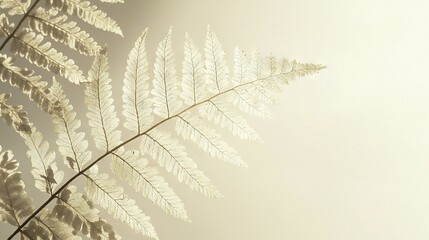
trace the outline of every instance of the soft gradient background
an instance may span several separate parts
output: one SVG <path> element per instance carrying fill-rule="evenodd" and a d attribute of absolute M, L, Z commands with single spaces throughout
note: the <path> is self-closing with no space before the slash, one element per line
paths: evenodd
<path fill-rule="evenodd" d="M 206 25 L 210 24 L 218 35 L 230 61 L 234 47 L 238 46 L 247 51 L 258 50 L 265 54 L 290 57 L 299 61 L 325 64 L 329 67 L 318 74 L 292 83 L 281 96 L 279 107 L 274 107 L 274 120 L 249 120 L 266 142 L 262 144 L 240 141 L 226 134 L 226 138 L 251 166 L 247 169 L 235 168 L 223 162 L 211 159 L 195 148 L 190 152 L 200 166 L 224 194 L 226 198 L 215 200 L 207 198 L 179 184 L 171 177 L 166 177 L 186 204 L 192 223 L 185 223 L 171 217 L 145 199 L 139 200 L 145 212 L 150 215 L 161 239 L 200 240 L 266 239 L 315 240 L 429 240 L 429 110 L 429 48 L 428 3 L 424 1 L 363 0 L 353 1 L 267 0 L 263 1 L 245 0 L 174 0 L 140 1 L 126 0 L 127 4 L 111 6 L 101 5 L 122 27 L 125 39 L 97 31 L 98 36 L 108 44 L 117 110 L 120 106 L 120 92 L 127 55 L 135 40 L 146 26 L 150 28 L 147 43 L 152 63 L 157 44 L 172 25 L 179 73 L 184 35 L 187 30 L 201 49 L 205 38 Z M 4 148 L 13 148 L 21 162 L 26 163 L 25 147 L 11 129 L 1 124 L 1 143 Z M 51 130 L 47 116 L 36 109 L 30 109 L 30 116 L 53 146 L 55 137 Z M 69 95 L 79 112 L 78 117 L 85 120 L 82 88 L 66 84 Z M 114 220 L 114 224 L 124 239 L 142 239 L 120 223 Z M 29 190 L 34 182 L 28 172 L 28 166 L 22 166 Z M 30 189 L 36 204 L 47 197 Z M 8 236 L 12 229 L 2 224 L 0 228 L 0 236 Z M 141 195 L 130 192 L 133 198 L 141 199 Z M 82 63 L 89 64 L 91 60 L 82 58 Z"/>

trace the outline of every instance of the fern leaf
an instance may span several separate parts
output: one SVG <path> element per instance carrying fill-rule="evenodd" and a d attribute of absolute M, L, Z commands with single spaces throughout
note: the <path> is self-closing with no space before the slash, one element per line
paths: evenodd
<path fill-rule="evenodd" d="M 153 96 L 154 112 L 156 114 L 163 118 L 166 118 L 171 116 L 178 111 L 181 105 L 179 98 L 180 93 L 177 84 L 176 73 L 173 56 L 171 42 L 171 27 L 167 35 L 160 43 L 156 52 L 156 59 L 154 69 L 154 76 L 153 85 L 154 89 L 152 91 Z"/>
<path fill-rule="evenodd" d="M 269 109 L 246 90 L 239 90 L 235 89 L 235 90 L 229 93 L 228 96 L 228 100 L 236 106 L 241 110 L 251 115 L 256 116 L 260 118 L 271 118 L 271 114 Z"/>
<path fill-rule="evenodd" d="M 14 226 L 18 226 L 20 219 L 24 218 L 30 215 L 33 211 L 32 200 L 27 194 L 24 189 L 25 187 L 24 183 L 22 180 L 20 171 L 18 171 L 19 164 L 17 160 L 13 159 L 13 153 L 10 151 L 6 151 L 2 152 L 2 149 L 0 145 L 0 216 L 0 221 L 6 222 Z"/>
<path fill-rule="evenodd" d="M 208 86 L 208 90 L 213 93 L 219 93 L 226 90 L 229 84 L 228 77 L 229 73 L 224 56 L 225 54 L 219 41 L 212 29 L 208 25 L 205 47 L 205 59 L 206 75 L 206 79 Z"/>
<path fill-rule="evenodd" d="M 101 48 L 95 40 L 86 32 L 82 30 L 78 27 L 76 22 L 71 21 L 67 21 L 67 15 L 58 15 L 57 11 L 52 9 L 48 11 L 42 8 L 38 8 L 35 14 L 29 15 L 29 26 L 32 30 L 40 32 L 43 36 L 50 36 L 54 40 L 62 43 L 66 45 L 72 49 L 77 51 L 82 54 L 91 56 L 96 55 Z"/>
<path fill-rule="evenodd" d="M 222 127 L 226 127 L 232 134 L 241 138 L 256 141 L 262 141 L 258 135 L 255 130 L 253 130 L 244 118 L 235 111 L 227 104 L 225 102 L 214 99 L 199 107 L 200 113 L 202 116 L 206 116 L 209 120 L 213 120 L 216 124 L 220 124 Z"/>
<path fill-rule="evenodd" d="M 40 67 L 48 70 L 56 74 L 60 74 L 68 79 L 73 83 L 78 84 L 85 81 L 81 71 L 74 62 L 73 60 L 69 59 L 61 53 L 53 48 L 51 48 L 51 44 L 48 42 L 41 44 L 42 40 L 44 39 L 42 35 L 37 35 L 33 32 L 29 31 L 21 31 L 14 39 L 12 46 L 12 52 L 26 58 L 32 63 Z"/>
<path fill-rule="evenodd" d="M 123 89 L 123 94 L 122 98 L 124 103 L 123 114 L 126 118 L 124 126 L 131 131 L 139 133 L 153 122 L 151 101 L 149 97 L 150 90 L 149 89 L 149 82 L 148 63 L 147 59 L 145 41 L 147 33 L 147 28 L 138 39 L 135 44 L 128 57 Z"/>
<path fill-rule="evenodd" d="M 122 179 L 126 181 L 138 192 L 142 192 L 143 196 L 149 198 L 154 203 L 173 216 L 181 219 L 188 220 L 188 217 L 184 205 L 181 200 L 169 186 L 167 182 L 160 176 L 155 168 L 147 167 L 148 163 L 146 159 L 139 158 L 139 151 L 127 151 L 123 153 L 115 153 L 111 165 L 112 171 Z"/>
<path fill-rule="evenodd" d="M 71 15 L 75 14 L 81 19 L 85 22 L 97 28 L 117 34 L 123 36 L 122 32 L 120 28 L 116 22 L 112 18 L 108 17 L 106 13 L 98 9 L 96 5 L 91 5 L 90 1 L 80 0 L 50 0 L 46 2 L 48 2 L 49 8 L 53 8 L 61 11 L 66 12 Z"/>
<path fill-rule="evenodd" d="M 21 105 L 16 106 L 10 105 L 6 102 L 11 96 L 10 92 L 5 94 L 0 94 L 0 115 L 8 125 L 12 126 L 17 133 L 31 134 L 32 130 L 31 129 L 31 125 L 27 117 L 27 112 L 23 111 Z"/>
<path fill-rule="evenodd" d="M 185 103 L 189 105 L 195 104 L 198 102 L 202 101 L 205 96 L 205 88 L 206 84 L 205 79 L 204 63 L 200 53 L 187 33 L 186 32 L 185 41 L 185 46 L 183 66 L 183 71 L 182 90 L 181 96 Z"/>
<path fill-rule="evenodd" d="M 89 204 L 88 202 L 82 194 L 76 192 L 76 186 L 69 186 L 61 192 L 58 198 L 58 202 L 52 210 L 51 214 L 61 221 L 72 227 L 76 231 L 80 231 L 84 235 L 93 239 L 108 240 L 115 240 L 120 238 L 113 229 L 112 226 L 99 217 L 99 211 Z"/>
<path fill-rule="evenodd" d="M 143 234 L 155 239 L 158 239 L 157 235 L 155 232 L 154 228 L 150 222 L 150 218 L 144 215 L 136 204 L 135 200 L 129 199 L 125 194 L 124 196 L 122 187 L 118 186 L 115 181 L 105 174 L 96 173 L 92 167 L 93 172 L 84 175 L 87 177 L 87 186 L 86 188 L 88 196 L 97 204 L 106 209 L 114 218 L 118 219 L 127 224 L 138 233 Z"/>
<path fill-rule="evenodd" d="M 12 32 L 14 27 L 14 25 L 13 23 L 9 23 L 9 19 L 7 17 L 3 12 L 1 15 L 0 13 L 0 37 L 5 37 L 9 36 L 10 32 Z"/>
<path fill-rule="evenodd" d="M 161 167 L 165 167 L 168 172 L 171 172 L 178 177 L 179 182 L 184 182 L 189 185 L 191 189 L 195 189 L 208 196 L 215 197 L 221 197 L 221 195 L 214 185 L 210 181 L 201 171 L 197 169 L 197 166 L 191 158 L 187 156 L 184 146 L 180 145 L 176 140 L 171 139 L 169 135 L 165 133 L 156 130 L 152 130 L 151 132 L 143 136 L 140 148 L 143 153 L 148 154 L 154 159 L 157 160 Z"/>
<path fill-rule="evenodd" d="M 20 15 L 25 14 L 31 2 L 30 0 L 2 0 L 0 3 L 0 8 L 5 9 L 9 9 L 8 12 L 9 15 Z"/>
<path fill-rule="evenodd" d="M 35 127 L 32 127 L 32 133 L 29 135 L 21 135 L 25 140 L 25 142 L 29 149 L 27 153 L 28 156 L 31 160 L 33 168 L 31 172 L 34 177 L 36 181 L 36 188 L 43 192 L 46 192 L 52 194 L 56 186 L 63 180 L 64 174 L 63 172 L 58 170 L 55 160 L 55 152 L 49 150 L 49 143 L 43 139 L 43 137 L 41 133 L 37 131 Z"/>
<path fill-rule="evenodd" d="M 234 149 L 227 145 L 213 129 L 207 127 L 200 118 L 195 116 L 191 117 L 190 114 L 183 114 L 178 117 L 175 128 L 179 135 L 182 135 L 184 139 L 190 139 L 200 147 L 204 152 L 208 152 L 212 157 L 217 157 L 220 159 L 238 166 L 247 167 L 247 165 L 240 157 Z"/>
<path fill-rule="evenodd" d="M 234 69 L 233 73 L 234 73 L 232 82 L 235 86 L 243 83 L 248 81 L 249 79 L 249 72 L 248 74 L 249 69 L 247 60 L 246 55 L 241 49 L 237 48 L 234 51 Z"/>
<path fill-rule="evenodd" d="M 0 54 L 0 81 L 4 82 L 8 82 L 19 89 L 41 108 L 44 111 L 52 115 L 61 115 L 61 107 L 59 104 L 58 100 L 49 95 L 49 91 L 44 89 L 47 84 L 46 82 L 40 80 L 41 76 L 33 76 L 34 71 L 26 69 L 22 69 L 13 65 L 11 58 L 10 58 L 3 54 Z"/>
<path fill-rule="evenodd" d="M 85 92 L 86 97 L 85 101 L 88 107 L 87 116 L 89 120 L 89 124 L 92 128 L 91 133 L 98 149 L 108 151 L 110 147 L 118 145 L 120 143 L 121 133 L 119 130 L 115 130 L 118 125 L 119 119 L 118 119 L 114 108 L 111 87 L 108 69 L 108 59 L 106 53 L 106 48 L 97 55 L 91 68 L 88 74 L 90 83 L 88 83 Z"/>
<path fill-rule="evenodd" d="M 62 90 L 61 86 L 54 78 L 53 83 L 50 89 L 51 94 L 57 99 L 59 100 L 62 111 L 62 117 L 54 118 L 53 121 L 55 125 L 55 130 L 58 134 L 58 138 L 56 142 L 59 147 L 59 151 L 64 157 L 64 162 L 77 172 L 81 170 L 84 165 L 91 160 L 92 153 L 88 149 L 88 142 L 85 138 L 85 132 L 77 132 L 77 131 L 81 125 L 81 121 L 76 118 L 76 114 L 73 110 L 73 106 L 69 102 Z"/>

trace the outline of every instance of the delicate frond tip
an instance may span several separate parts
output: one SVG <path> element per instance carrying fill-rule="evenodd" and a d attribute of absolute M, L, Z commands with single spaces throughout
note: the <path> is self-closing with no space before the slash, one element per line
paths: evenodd
<path fill-rule="evenodd" d="M 32 134 L 31 125 L 27 117 L 27 112 L 23 111 L 21 105 L 16 106 L 7 104 L 7 100 L 11 97 L 11 93 L 6 93 L 4 94 L 0 94 L 0 115 L 8 125 L 12 126 L 18 133 L 31 134 L 31 132 Z"/>
<path fill-rule="evenodd" d="M 17 160 L 13 159 L 13 153 L 10 151 L 3 151 L 0 145 L 0 216 L 0 221 L 16 226 L 20 225 L 19 221 L 24 218 L 30 215 L 33 211 L 32 200 L 24 190 L 25 186 L 22 180 L 20 171 L 18 171 L 19 164 Z"/>
<path fill-rule="evenodd" d="M 73 227 L 74 230 L 80 232 L 84 235 L 93 239 L 114 240 L 118 240 L 122 238 L 113 230 L 113 227 L 104 220 L 99 217 L 99 211 L 95 209 L 86 197 L 82 194 L 77 192 L 77 186 L 69 186 L 59 194 L 57 204 L 53 208 L 51 214 L 61 221 Z"/>
<path fill-rule="evenodd" d="M 154 69 L 154 74 L 153 87 L 152 91 L 153 97 L 154 113 L 163 118 L 166 118 L 171 116 L 178 111 L 181 106 L 181 102 L 179 98 L 179 90 L 177 82 L 176 73 L 173 54 L 172 50 L 171 33 L 171 27 L 167 35 L 159 44 L 158 48 L 156 52 L 156 57 Z"/>
<path fill-rule="evenodd" d="M 143 196 L 149 198 L 152 202 L 160 207 L 165 211 L 176 217 L 188 221 L 188 217 L 183 203 L 173 190 L 169 187 L 167 182 L 158 173 L 157 169 L 147 166 L 149 162 L 145 159 L 140 157 L 138 151 L 125 151 L 127 152 L 120 151 L 120 153 L 114 153 L 113 161 L 111 163 L 112 171 L 122 179 L 126 181 L 138 192 L 142 192 Z"/>
<path fill-rule="evenodd" d="M 88 74 L 89 82 L 86 87 L 85 94 L 86 95 L 85 100 L 88 108 L 87 117 L 89 120 L 89 124 L 91 127 L 91 133 L 98 149 L 105 151 L 109 150 L 120 143 L 121 132 L 115 128 L 118 126 L 119 120 L 117 117 L 113 104 L 111 80 L 108 71 L 108 59 L 106 53 L 106 47 L 96 57 Z"/>
<path fill-rule="evenodd" d="M 158 239 L 157 235 L 151 222 L 149 217 L 144 214 L 133 199 L 128 198 L 123 192 L 123 188 L 115 184 L 117 183 L 106 174 L 97 173 L 97 167 L 91 168 L 92 172 L 83 174 L 87 177 L 87 181 L 86 191 L 91 200 L 105 209 L 116 218 L 127 224 L 138 233 L 143 234 L 155 239 Z"/>
<path fill-rule="evenodd" d="M 61 116 L 61 107 L 58 100 L 49 94 L 49 91 L 45 87 L 47 84 L 47 82 L 41 81 L 39 76 L 34 76 L 32 70 L 22 69 L 18 67 L 13 65 L 11 58 L 3 54 L 0 54 L 0 81 L 5 82 L 9 82 L 13 86 L 18 88 L 34 102 L 44 111 L 52 115 Z"/>
<path fill-rule="evenodd" d="M 10 32 L 12 32 L 12 31 L 14 27 L 14 23 L 9 23 L 9 19 L 7 17 L 3 12 L 1 15 L 0 13 L 0 37 L 5 37 L 9 36 Z"/>
<path fill-rule="evenodd" d="M 256 141 L 262 141 L 254 129 L 250 127 L 246 120 L 234 110 L 227 104 L 223 101 L 214 99 L 199 107 L 201 115 L 206 117 L 210 120 L 212 120 L 217 124 L 219 124 L 223 127 L 227 128 L 232 134 L 241 138 Z"/>
<path fill-rule="evenodd" d="M 300 63 L 294 60 L 290 61 L 286 59 L 282 59 L 280 64 L 281 66 L 281 74 L 280 78 L 285 82 L 292 80 L 298 77 L 303 77 L 309 75 L 315 74 L 327 67 L 325 65 L 317 64 Z"/>
<path fill-rule="evenodd" d="M 205 57 L 206 77 L 206 81 L 208 86 L 208 90 L 213 93 L 219 93 L 227 89 L 229 82 L 229 72 L 224 55 L 226 55 L 218 39 L 210 26 L 207 26 L 207 34 L 205 46 Z"/>
<path fill-rule="evenodd" d="M 42 44 L 44 38 L 42 35 L 38 35 L 31 31 L 27 30 L 28 31 L 21 31 L 18 36 L 15 36 L 11 49 L 14 53 L 26 58 L 32 63 L 40 67 L 48 70 L 56 74 L 60 74 L 68 79 L 73 83 L 78 84 L 86 81 L 81 70 L 78 67 L 73 60 L 69 59 L 60 52 L 55 49 L 51 47 L 51 43 L 47 42 Z"/>
<path fill-rule="evenodd" d="M 11 15 L 20 15 L 25 14 L 31 2 L 30 0 L 2 0 L 0 3 L 0 8 L 4 9 L 8 9 L 8 14 Z"/>
<path fill-rule="evenodd" d="M 190 139 L 200 147 L 204 152 L 208 152 L 212 157 L 217 157 L 220 159 L 238 166 L 247 167 L 247 164 L 243 161 L 235 150 L 226 144 L 214 130 L 205 125 L 203 121 L 199 117 L 195 116 L 190 116 L 190 114 L 184 114 L 179 116 L 176 123 L 176 131 L 186 139 Z"/>
<path fill-rule="evenodd" d="M 128 57 L 124 81 L 122 98 L 124 103 L 122 112 L 126 119 L 124 125 L 127 129 L 138 133 L 150 126 L 153 121 L 152 112 L 152 102 L 149 96 L 150 92 L 149 87 L 149 83 L 150 77 L 148 71 L 148 63 L 145 42 L 148 29 L 145 29 L 144 31 L 135 43 Z"/>
<path fill-rule="evenodd" d="M 63 155 L 64 161 L 68 166 L 76 171 L 80 171 L 85 164 L 91 160 L 92 152 L 88 150 L 88 142 L 85 138 L 85 132 L 77 132 L 81 125 L 81 121 L 76 118 L 76 114 L 73 110 L 73 106 L 69 102 L 62 90 L 61 86 L 54 78 L 53 83 L 50 89 L 51 94 L 59 100 L 62 111 L 62 117 L 52 119 L 55 125 L 55 130 L 58 134 L 57 144 L 59 148 L 59 152 Z"/>
<path fill-rule="evenodd" d="M 86 32 L 82 30 L 78 27 L 76 22 L 71 21 L 67 21 L 67 16 L 62 14 L 58 15 L 58 11 L 52 9 L 48 11 L 42 8 L 38 8 L 35 13 L 29 15 L 29 26 L 31 29 L 39 32 L 45 36 L 50 36 L 54 40 L 62 43 L 84 55 L 96 55 L 101 48 L 95 40 Z"/>
<path fill-rule="evenodd" d="M 43 139 L 43 137 L 41 133 L 37 131 L 35 127 L 32 127 L 32 133 L 29 135 L 22 135 L 28 148 L 27 155 L 31 160 L 32 166 L 33 168 L 31 172 L 35 179 L 36 183 L 35 182 L 36 188 L 43 192 L 48 192 L 46 193 L 52 194 L 57 186 L 62 182 L 64 175 L 63 171 L 58 170 L 55 160 L 55 151 L 49 151 L 49 143 Z"/>
<path fill-rule="evenodd" d="M 195 189 L 207 196 L 216 197 L 221 197 L 222 195 L 210 181 L 201 171 L 197 169 L 197 166 L 193 160 L 189 157 L 188 157 L 184 146 L 180 145 L 176 140 L 170 138 L 169 134 L 155 130 L 152 130 L 151 132 L 143 136 L 140 146 L 142 152 L 149 155 L 158 162 L 161 167 L 165 167 L 168 172 L 172 172 L 178 178 L 179 182 L 185 182 L 191 189 Z"/>
<path fill-rule="evenodd" d="M 206 85 L 205 78 L 204 63 L 202 59 L 201 54 L 198 50 L 189 36 L 186 32 L 184 47 L 184 51 L 183 70 L 182 69 L 183 79 L 181 85 L 183 90 L 181 96 L 185 103 L 189 105 L 195 104 L 203 100 L 205 96 L 205 89 Z"/>
<path fill-rule="evenodd" d="M 106 13 L 98 9 L 96 5 L 91 5 L 90 1 L 80 0 L 47 0 L 49 8 L 53 8 L 62 11 L 66 12 L 71 15 L 75 14 L 81 19 L 85 22 L 97 28 L 115 33 L 121 36 L 123 36 L 122 32 L 116 21 L 109 17 L 108 17 Z"/>

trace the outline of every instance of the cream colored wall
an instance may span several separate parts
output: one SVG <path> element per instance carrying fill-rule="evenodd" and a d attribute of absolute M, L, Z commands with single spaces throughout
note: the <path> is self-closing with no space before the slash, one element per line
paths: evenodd
<path fill-rule="evenodd" d="M 161 239 L 216 240 L 249 239 L 296 240 L 424 240 L 429 239 L 429 133 L 429 46 L 429 26 L 426 15 L 429 4 L 424 1 L 352 1 L 268 0 L 264 1 L 246 0 L 227 1 L 181 0 L 136 1 L 126 0 L 126 4 L 108 10 L 122 27 L 125 35 L 124 39 L 103 33 L 99 36 L 106 37 L 109 48 L 117 107 L 120 106 L 120 88 L 127 55 L 133 42 L 145 27 L 149 27 L 148 47 L 152 58 L 157 44 L 172 25 L 177 58 L 181 58 L 184 34 L 187 30 L 201 48 L 205 37 L 206 24 L 210 24 L 219 36 L 230 61 L 234 46 L 239 46 L 248 51 L 258 50 L 264 53 L 294 58 L 300 61 L 325 64 L 329 67 L 317 75 L 294 82 L 282 94 L 279 107 L 273 108 L 275 118 L 271 120 L 252 119 L 251 122 L 265 140 L 264 144 L 251 143 L 227 137 L 228 141 L 237 148 L 250 167 L 246 169 L 235 168 L 218 160 L 210 159 L 199 151 L 192 151 L 192 155 L 200 166 L 224 194 L 225 198 L 217 200 L 209 199 L 180 185 L 172 177 L 168 179 L 185 202 L 192 224 L 184 223 L 169 216 L 145 200 L 141 200 L 144 211 L 151 215 Z M 141 239 L 115 221 L 124 239 Z M 75 90 L 74 101 L 83 108 L 81 89 L 71 87 Z"/>

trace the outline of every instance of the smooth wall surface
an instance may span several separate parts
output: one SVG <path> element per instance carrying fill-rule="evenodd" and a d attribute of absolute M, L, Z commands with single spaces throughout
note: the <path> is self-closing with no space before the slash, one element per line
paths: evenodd
<path fill-rule="evenodd" d="M 180 184 L 172 177 L 166 177 L 186 205 L 192 223 L 182 222 L 169 216 L 146 200 L 139 201 L 144 211 L 150 215 L 161 239 L 212 240 L 248 239 L 297 240 L 424 240 L 429 239 L 429 73 L 429 28 L 427 18 L 428 3 L 424 1 L 400 1 L 268 0 L 264 1 L 248 0 L 175 0 L 141 1 L 128 0 L 122 5 L 101 5 L 122 27 L 125 39 L 106 33 L 97 34 L 108 44 L 117 110 L 121 105 L 121 88 L 128 50 L 144 28 L 150 27 L 147 42 L 151 63 L 158 43 L 172 25 L 177 68 L 180 74 L 184 34 L 187 30 L 201 50 L 204 44 L 206 25 L 210 24 L 222 42 L 230 64 L 234 47 L 239 46 L 247 52 L 257 50 L 265 54 L 288 57 L 299 61 L 325 64 L 329 67 L 317 75 L 298 80 L 289 85 L 279 100 L 281 106 L 273 107 L 274 120 L 248 119 L 266 142 L 262 144 L 240 141 L 224 133 L 226 140 L 239 151 L 250 167 L 246 169 L 236 168 L 208 156 L 195 148 L 190 152 L 200 167 L 225 195 L 223 199 L 209 199 Z M 78 117 L 86 122 L 82 88 L 66 84 L 71 98 L 79 112 Z M 15 141 L 25 147 L 3 122 L 0 126 L 2 147 L 16 149 Z M 54 145 L 55 136 L 40 111 L 32 111 L 30 115 Z M 114 224 L 124 239 L 142 239 L 116 220 Z M 0 236 L 6 236 L 13 230 L 2 224 L 0 228 Z M 25 158 L 25 151 L 17 152 L 17 157 Z M 37 193 L 36 203 L 46 198 Z M 30 188 L 33 182 L 31 176 L 26 176 Z M 142 197 L 129 191 L 131 196 L 138 199 Z M 4 144 L 8 135 L 12 136 L 10 142 Z M 85 63 L 91 60 L 81 58 Z"/>

